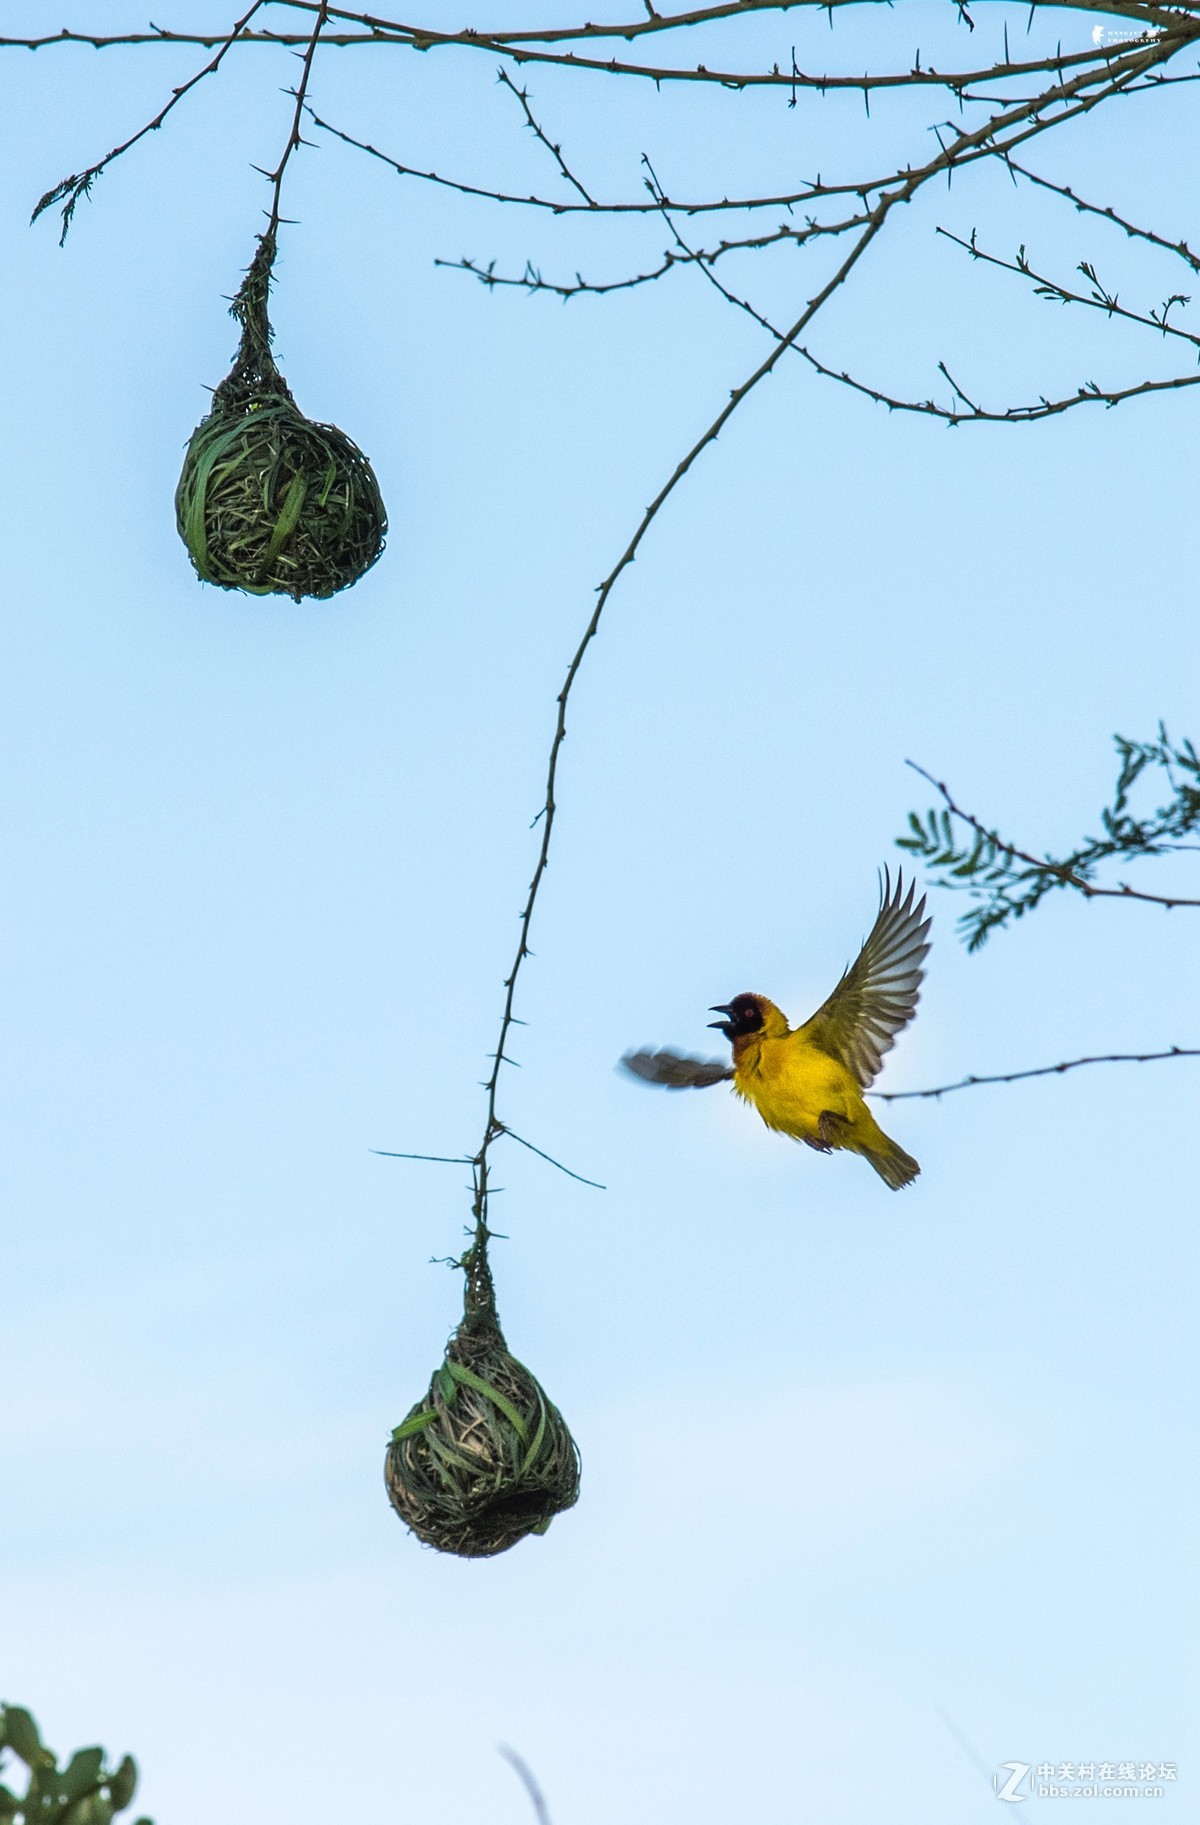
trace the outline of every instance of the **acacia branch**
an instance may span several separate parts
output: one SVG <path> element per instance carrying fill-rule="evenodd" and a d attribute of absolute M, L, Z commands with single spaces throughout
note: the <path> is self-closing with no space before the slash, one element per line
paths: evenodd
<path fill-rule="evenodd" d="M 1081 116 L 1118 95 L 1138 93 L 1168 81 L 1194 79 L 1165 77 L 1161 70 L 1180 50 L 1200 38 L 1200 21 L 1192 9 L 1137 6 L 1116 0 L 1081 0 L 1075 10 L 1121 16 L 1140 26 L 1154 28 L 1155 35 L 1121 47 L 1094 47 L 1086 51 L 1016 63 L 1006 60 L 985 69 L 942 72 L 916 65 L 909 71 L 867 73 L 860 77 L 809 73 L 798 68 L 746 72 L 638 64 L 611 58 L 582 56 L 574 50 L 556 48 L 573 41 L 621 38 L 630 41 L 711 24 L 750 12 L 777 13 L 795 5 L 814 7 L 819 0 L 737 0 L 674 14 L 660 14 L 645 0 L 648 16 L 623 25 L 597 24 L 512 32 L 439 31 L 328 5 L 328 0 L 277 0 L 296 11 L 314 16 L 313 30 L 302 37 L 244 29 L 265 0 L 256 3 L 225 39 L 217 40 L 159 32 L 102 39 L 65 33 L 36 43 L 90 42 L 98 48 L 115 43 L 220 42 L 219 54 L 183 90 L 177 91 L 160 116 L 81 179 L 74 178 L 44 199 L 38 210 L 68 194 L 71 185 L 80 185 L 69 208 L 106 164 L 159 124 L 187 88 L 217 67 L 234 42 L 290 43 L 307 45 L 301 81 L 293 92 L 296 104 L 291 133 L 276 171 L 265 174 L 274 185 L 269 235 L 278 227 L 282 177 L 291 154 L 301 142 L 299 128 L 305 113 L 320 128 L 388 164 L 398 175 L 415 177 L 469 195 L 544 209 L 553 213 L 662 214 L 679 252 L 667 254 L 660 269 L 621 282 L 622 286 L 649 282 L 679 264 L 695 264 L 726 301 L 754 317 L 773 339 L 775 346 L 736 390 L 678 463 L 640 518 L 624 550 L 597 590 L 593 611 L 572 656 L 560 691 L 548 757 L 544 801 L 534 825 L 541 823 L 540 843 L 519 924 L 517 951 L 505 980 L 499 1034 L 484 1087 L 486 1108 L 483 1135 L 477 1151 L 469 1157 L 474 1184 L 473 1211 L 477 1246 L 488 1237 L 488 1204 L 494 1188 L 490 1183 L 491 1147 L 505 1134 L 565 1171 L 570 1170 L 514 1133 L 500 1115 L 500 1083 L 512 1026 L 517 1023 L 515 1001 L 521 970 L 528 955 L 535 908 L 548 864 L 557 810 L 556 786 L 570 697 L 614 588 L 635 557 L 653 523 L 683 479 L 753 389 L 772 372 L 788 350 L 799 351 L 817 372 L 831 374 L 798 340 L 827 301 L 843 285 L 898 203 L 907 203 L 929 182 L 944 174 L 947 179 L 981 159 L 999 158 L 1024 175 L 1011 156 L 1025 142 Z M 462 183 L 404 165 L 318 118 L 306 104 L 307 85 L 318 36 L 327 44 L 387 44 L 422 51 L 445 46 L 479 51 L 496 58 L 539 62 L 606 75 L 634 76 L 656 82 L 714 82 L 731 89 L 774 86 L 817 93 L 860 93 L 867 104 L 873 91 L 936 88 L 954 99 L 960 110 L 985 104 L 995 110 L 977 126 L 947 123 L 936 129 L 939 148 L 935 156 L 866 183 L 826 184 L 820 176 L 789 196 L 732 200 L 725 198 L 680 204 L 667 197 L 651 168 L 650 201 L 608 204 L 597 201 L 574 174 L 560 151 L 537 122 L 526 95 L 501 63 L 497 75 L 519 100 L 528 126 L 555 160 L 559 173 L 581 199 L 562 202 L 538 196 L 523 197 Z M 808 303 L 789 330 L 779 330 L 748 301 L 723 284 L 712 269 L 725 252 L 757 249 L 788 238 L 801 242 L 849 232 L 856 238 L 841 265 Z M 841 222 L 821 222 L 811 218 L 804 229 L 784 227 L 769 235 L 724 241 L 713 251 L 690 247 L 679 232 L 676 217 L 711 211 L 812 203 L 832 197 L 860 198 L 860 212 Z M 957 423 L 965 419 L 1020 423 L 1096 398 L 1111 404 L 1137 393 L 1196 383 L 1200 375 L 1161 382 L 1145 382 L 1121 393 L 1106 394 L 1094 386 L 1063 402 L 1042 401 L 1037 408 L 1019 408 L 1005 414 L 990 414 L 974 404 L 943 368 L 962 411 L 894 401 L 844 376 L 832 376 L 898 409 L 927 410 Z M 1142 893 L 1126 888 L 1096 888 L 1075 866 L 1039 861 L 995 839 L 1002 853 L 1049 876 L 1057 870 L 1053 884 L 1074 886 L 1091 896 L 1128 897 L 1164 905 L 1194 905 L 1198 903 Z M 491 271 L 465 261 L 456 263 L 488 284 L 524 284 L 527 289 L 554 290 L 561 295 L 616 289 L 617 285 L 588 285 L 579 278 L 574 288 L 550 285 L 530 268 L 522 281 L 499 278 Z M 1028 83 L 1031 77 L 1047 78 L 1045 86 L 1036 93 L 985 98 L 975 93 L 980 83 Z M 972 1084 L 1061 1071 L 1095 1060 L 1080 1060 L 995 1079 L 965 1079 L 964 1083 L 924 1092 L 897 1092 L 890 1095 L 939 1095 Z M 1066 301 L 1098 304 L 1113 314 L 1128 314 L 1114 300 L 1077 297 L 1052 286 L 1053 293 Z M 1140 237 L 1180 253 L 1199 271 L 1183 243 L 1176 247 L 1144 232 Z M 1185 333 L 1165 324 L 1165 320 L 1133 318 L 1179 336 Z M 966 818 L 940 783 L 934 780 L 953 814 Z M 331 20 L 361 28 L 353 33 L 328 31 Z M 830 13 L 850 0 L 821 1 Z M 972 830 L 992 840 L 977 821 L 967 818 Z M 35 40 L 0 40 L 0 46 L 22 42 L 35 49 Z M 1179 1047 L 1168 1054 L 1151 1054 L 1144 1057 L 1180 1055 Z M 1063 189 L 1078 208 L 1087 206 Z M 1137 232 L 1108 212 L 1128 232 Z"/>
<path fill-rule="evenodd" d="M 1116 1054 L 1088 1056 L 1062 1062 L 1049 1066 L 991 1075 L 969 1075 L 958 1081 L 925 1089 L 900 1092 L 869 1091 L 868 1095 L 884 1102 L 912 1099 L 938 1099 L 947 1094 L 968 1088 L 1007 1083 L 1050 1075 L 1059 1075 L 1082 1066 L 1105 1063 L 1150 1062 L 1182 1057 L 1200 1057 L 1200 1049 L 1172 1046 L 1169 1050 L 1144 1054 Z"/>
<path fill-rule="evenodd" d="M 511 1127 L 501 1125 L 505 1135 L 576 1181 L 596 1189 L 605 1190 L 605 1186 L 584 1176 L 567 1167 L 563 1163 L 517 1134 Z"/>
<path fill-rule="evenodd" d="M 828 13 L 831 23 L 835 12 L 851 5 L 890 5 L 892 0 L 727 0 L 722 4 L 666 15 L 649 6 L 647 21 L 610 25 L 590 23 L 581 28 L 552 28 L 536 33 L 536 37 L 553 39 L 568 33 L 572 36 L 632 36 L 648 29 L 666 31 L 702 25 L 749 12 L 804 10 Z M 64 29 L 43 35 L 0 38 L 0 47 L 40 49 L 74 42 L 96 48 L 153 43 L 197 43 L 212 46 L 221 36 L 152 26 L 146 31 L 104 35 Z M 1067 10 L 1126 18 L 1146 33 L 1178 31 L 1183 19 L 1199 10 L 1193 5 L 1158 6 L 1132 0 L 1065 0 Z M 371 14 L 332 7 L 329 16 L 363 25 L 364 31 L 338 36 L 353 44 L 370 44 L 398 33 L 412 35 L 415 29 Z M 1056 52 L 1055 56 L 1015 66 L 1018 71 L 1060 68 L 1072 60 Z M 306 44 L 308 33 L 256 33 L 254 40 Z M 1030 0 L 1029 16 L 1053 4 L 1055 12 L 1063 10 L 1064 0 Z M 317 0 L 274 0 L 299 11 L 313 11 Z M 1098 45 L 1089 54 L 1099 58 L 1114 55 L 1114 47 Z M 964 6 L 959 7 L 960 20 L 973 30 Z M 503 34 L 514 39 L 530 37 L 526 31 Z M 1005 68 L 1009 67 L 1006 36 Z M 913 76 L 922 75 L 918 62 Z"/>
<path fill-rule="evenodd" d="M 712 69 L 702 63 L 692 67 L 640 64 L 613 58 L 590 58 L 574 53 L 534 48 L 539 34 L 439 33 L 422 29 L 411 36 L 411 48 L 423 51 L 442 46 L 455 46 L 513 59 L 517 64 L 531 62 L 619 77 L 635 77 L 658 85 L 674 83 L 713 84 L 737 92 L 760 88 L 806 89 L 821 93 L 856 90 L 868 97 L 875 90 L 927 86 L 927 72 L 916 78 L 910 73 L 854 77 L 808 74 L 797 69 L 781 70 L 777 63 L 768 72 Z M 1084 72 L 1070 83 L 1060 82 L 1055 89 L 1017 100 L 1015 106 L 1027 109 L 1034 103 L 1052 106 L 1063 95 L 1079 93 L 1089 85 L 1110 86 L 1118 60 L 1086 57 Z M 1137 59 L 1136 75 L 1141 76 L 1200 34 L 1191 32 L 1164 36 L 1128 55 Z M 959 77 L 935 75 L 932 83 L 961 99 L 978 99 L 965 94 Z M 565 31 L 540 35 L 547 43 L 578 34 Z M 640 34 L 625 26 L 620 35 L 627 37 Z M 1004 106 L 1006 98 L 996 98 Z"/>
<path fill-rule="evenodd" d="M 26 49 L 32 51 L 62 46 L 77 45 L 99 50 L 155 45 L 212 47 L 225 41 L 223 33 L 191 32 L 155 27 L 147 31 L 109 34 L 94 34 L 65 28 L 56 33 L 25 37 L 0 37 L 0 49 Z M 264 28 L 241 33 L 237 41 L 240 46 L 273 46 L 293 49 L 302 48 L 310 41 L 310 32 L 274 31 Z M 365 31 L 352 33 L 323 33 L 322 41 L 326 46 L 351 47 L 395 43 L 411 47 L 409 35 Z M 293 4 L 295 0 L 260 0 L 260 4 Z"/>

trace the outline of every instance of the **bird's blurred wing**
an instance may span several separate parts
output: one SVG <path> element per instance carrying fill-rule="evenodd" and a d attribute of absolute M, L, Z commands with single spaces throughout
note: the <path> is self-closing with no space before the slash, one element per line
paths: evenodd
<path fill-rule="evenodd" d="M 682 1054 L 667 1048 L 654 1051 L 636 1051 L 625 1054 L 620 1062 L 625 1069 L 642 1080 L 655 1085 L 675 1089 L 706 1087 L 733 1078 L 734 1072 L 730 1066 L 718 1060 L 705 1060 Z"/>
<path fill-rule="evenodd" d="M 910 885 L 904 898 L 904 882 L 899 870 L 894 893 L 886 870 L 877 920 L 855 963 L 847 970 L 826 1002 L 800 1031 L 805 1039 L 843 1064 L 865 1089 L 872 1083 L 897 1035 L 914 1015 L 924 972 L 921 966 L 930 948 L 927 936 L 932 921 L 924 916 L 925 897 L 914 906 L 915 886 Z"/>

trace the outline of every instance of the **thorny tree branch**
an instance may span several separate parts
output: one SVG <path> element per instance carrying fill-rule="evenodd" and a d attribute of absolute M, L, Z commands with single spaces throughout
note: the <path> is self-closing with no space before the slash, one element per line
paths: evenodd
<path fill-rule="evenodd" d="M 1200 1057 L 1200 1048 L 1172 1047 L 1165 1051 L 1142 1054 L 1112 1054 L 1083 1057 L 1043 1067 L 993 1075 L 969 1075 L 956 1082 L 919 1090 L 892 1092 L 869 1091 L 868 1095 L 884 1102 L 911 1099 L 938 1099 L 947 1094 L 968 1088 L 1007 1083 L 1050 1075 L 1059 1075 L 1082 1066 L 1105 1063 L 1143 1063 L 1181 1057 Z"/>
<path fill-rule="evenodd" d="M 962 71 L 942 72 L 915 64 L 910 70 L 852 75 L 803 72 L 793 63 L 789 70 L 750 71 L 712 70 L 702 64 L 690 68 L 633 64 L 614 59 L 584 58 L 573 52 L 540 51 L 529 47 L 614 38 L 626 41 L 719 23 L 729 18 L 803 8 L 832 13 L 835 6 L 855 4 L 857 0 L 731 0 L 725 4 L 672 14 L 649 13 L 647 17 L 625 22 L 487 32 L 470 28 L 449 32 L 329 6 L 328 17 L 365 27 L 360 33 L 328 35 L 326 42 L 343 46 L 394 44 L 423 52 L 442 47 L 456 47 L 621 76 L 635 76 L 653 81 L 713 82 L 737 90 L 766 85 L 830 93 L 938 86 L 965 100 L 972 86 L 986 81 L 1009 81 L 1077 69 L 1095 69 L 1098 81 L 1131 47 L 1094 45 L 1089 50 L 1020 61 L 1008 60 Z M 1151 36 L 1139 39 L 1159 62 L 1196 37 L 1198 29 L 1190 8 L 1111 4 L 1105 0 L 1070 0 L 1071 10 L 1129 17 Z M 102 35 L 65 32 L 41 37 L 0 38 L 0 48 L 44 48 L 78 41 L 99 49 L 119 45 L 218 42 L 213 36 L 155 29 L 145 33 Z M 305 44 L 308 34 L 262 31 L 245 35 L 243 43 Z M 301 13 L 321 10 L 316 0 L 271 0 Z M 1033 0 L 1030 17 L 1039 9 L 1039 0 Z"/>
<path fill-rule="evenodd" d="M 519 34 L 444 33 L 422 30 L 396 40 L 423 51 L 439 46 L 455 46 L 513 58 L 518 63 L 532 62 L 619 77 L 634 77 L 655 83 L 714 84 L 737 92 L 761 87 L 816 91 L 822 94 L 859 91 L 865 98 L 877 90 L 933 87 L 948 90 L 959 103 L 998 99 L 973 95 L 969 85 L 986 77 L 1003 81 L 1016 72 L 1003 66 L 962 75 L 919 70 L 857 77 L 803 72 L 794 66 L 785 71 L 776 64 L 769 71 L 745 71 L 632 63 L 614 58 L 587 58 L 576 53 L 533 49 L 531 45 L 585 36 L 639 36 L 652 25 L 648 20 L 639 26 L 591 27 Z M 1059 72 L 1068 67 L 1083 66 L 1079 77 L 1055 86 L 1063 93 L 1078 93 L 1090 85 L 1108 85 L 1117 66 L 1132 56 L 1137 61 L 1136 76 L 1143 77 L 1198 36 L 1196 27 L 1180 28 L 1177 20 L 1175 30 L 1165 30 L 1149 44 L 1121 54 L 1099 51 L 1040 60 L 1028 67 L 1031 73 Z M 1018 103 L 1040 102 L 1042 106 L 1055 105 L 1060 96 L 1053 89 L 1017 99 Z M 804 0 L 772 0 L 783 8 Z M 702 17 L 724 17 L 723 8 Z M 738 14 L 753 8 L 752 0 L 749 6 L 737 5 Z"/>
<path fill-rule="evenodd" d="M 436 258 L 435 265 L 472 274 L 487 288 L 515 288 L 531 293 L 548 293 L 566 301 L 579 296 L 604 296 L 619 291 L 633 289 L 661 278 L 680 261 L 667 250 L 659 267 L 618 280 L 603 282 L 589 282 L 577 273 L 573 282 L 559 282 L 545 279 L 537 268 L 527 262 L 524 273 L 514 276 L 496 275 L 493 261 L 486 268 L 467 257 L 457 261 Z"/>

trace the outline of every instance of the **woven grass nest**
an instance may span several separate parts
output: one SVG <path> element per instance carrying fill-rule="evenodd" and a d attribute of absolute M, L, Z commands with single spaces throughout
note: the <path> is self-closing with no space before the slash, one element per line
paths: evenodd
<path fill-rule="evenodd" d="M 267 303 L 275 247 L 273 235 L 264 236 L 231 309 L 243 329 L 235 366 L 214 393 L 212 408 L 190 439 L 176 494 L 177 525 L 199 577 L 226 589 L 325 599 L 357 581 L 382 553 L 387 526 L 385 509 L 371 465 L 353 441 L 337 427 L 310 421 L 301 413 L 272 356 Z"/>
<path fill-rule="evenodd" d="M 466 1312 L 424 1397 L 393 1432 L 385 1463 L 385 1479 L 392 1508 L 424 1544 L 461 1557 L 487 1557 L 503 1552 L 531 1533 L 545 1534 L 554 1516 L 577 1502 L 580 1479 L 579 1452 L 566 1424 L 533 1375 L 508 1352 L 498 1321 L 486 1259 L 480 1263 L 473 1249 L 464 1262 L 467 1272 Z"/>

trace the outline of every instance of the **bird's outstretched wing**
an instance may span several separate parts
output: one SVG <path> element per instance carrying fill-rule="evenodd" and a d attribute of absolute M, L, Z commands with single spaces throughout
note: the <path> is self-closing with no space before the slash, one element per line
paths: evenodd
<path fill-rule="evenodd" d="M 921 965 L 930 948 L 927 937 L 931 920 L 924 917 L 925 897 L 914 906 L 915 885 L 910 885 L 905 898 L 902 874 L 898 872 L 894 893 L 885 869 L 880 911 L 874 926 L 854 964 L 846 970 L 834 991 L 801 1031 L 805 1039 L 849 1068 L 864 1089 L 872 1083 L 897 1035 L 914 1015 L 924 972 Z"/>
<path fill-rule="evenodd" d="M 682 1054 L 667 1048 L 654 1051 L 636 1051 L 625 1054 L 620 1062 L 625 1069 L 646 1082 L 671 1089 L 706 1087 L 733 1078 L 733 1069 L 726 1063 L 716 1060 L 705 1060 Z"/>

